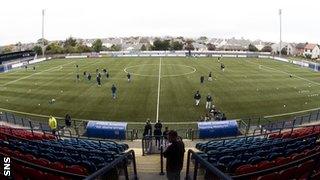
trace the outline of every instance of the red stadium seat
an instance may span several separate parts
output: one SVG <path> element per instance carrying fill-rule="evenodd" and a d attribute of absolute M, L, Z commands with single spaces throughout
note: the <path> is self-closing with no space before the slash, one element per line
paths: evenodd
<path fill-rule="evenodd" d="M 76 174 L 83 175 L 87 175 L 87 171 L 86 168 L 83 167 L 78 165 L 70 165 L 72 166 L 66 167 L 65 171 Z"/>
<path fill-rule="evenodd" d="M 62 171 L 66 170 L 65 169 L 65 165 L 63 163 L 59 162 L 55 162 L 50 164 L 49 165 L 50 168 Z"/>
<path fill-rule="evenodd" d="M 301 159 L 305 157 L 304 153 L 299 153 L 301 154 L 293 154 L 290 156 L 293 162 L 294 161 Z"/>
<path fill-rule="evenodd" d="M 250 164 L 246 164 L 246 165 L 239 166 L 235 171 L 235 174 L 239 175 L 240 174 L 244 174 L 256 171 L 257 169 L 256 167 Z"/>
<path fill-rule="evenodd" d="M 277 172 L 276 172 L 262 176 L 258 177 L 257 180 L 275 180 L 279 179 L 278 176 L 279 176 Z"/>
<path fill-rule="evenodd" d="M 283 179 L 284 180 L 289 179 L 293 179 L 295 176 L 295 172 L 296 174 L 297 167 L 293 167 L 280 171 L 279 175 L 279 179 Z"/>
<path fill-rule="evenodd" d="M 282 157 L 278 157 L 278 158 L 274 160 L 275 165 L 278 166 L 285 164 L 286 164 L 292 161 L 291 158 Z"/>
<path fill-rule="evenodd" d="M 39 180 L 44 179 L 46 178 L 44 173 L 41 171 L 31 168 L 26 167 L 25 169 L 25 173 L 27 173 L 23 175 L 25 175 L 31 179 L 37 179 Z"/>
<path fill-rule="evenodd" d="M 320 178 L 320 171 L 318 172 L 317 172 L 311 176 L 311 180 L 319 180 Z"/>
<path fill-rule="evenodd" d="M 30 162 L 34 162 L 35 158 L 34 156 L 30 154 L 25 154 L 27 155 L 23 155 L 22 158 L 26 161 Z"/>
<path fill-rule="evenodd" d="M 274 166 L 274 163 L 269 161 L 263 161 L 257 164 L 257 170 L 261 170 L 268 169 Z"/>
<path fill-rule="evenodd" d="M 296 174 L 299 176 L 296 178 L 300 177 L 298 178 L 306 179 L 312 172 L 313 168 L 315 164 L 315 161 L 314 160 L 310 160 L 304 163 L 299 165 L 297 169 Z"/>
<path fill-rule="evenodd" d="M 50 164 L 50 161 L 46 159 L 40 158 L 41 159 L 36 159 L 34 162 L 39 165 L 46 167 Z"/>

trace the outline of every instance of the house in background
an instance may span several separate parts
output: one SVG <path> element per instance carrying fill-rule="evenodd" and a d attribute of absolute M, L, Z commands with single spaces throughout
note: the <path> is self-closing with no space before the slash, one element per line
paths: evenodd
<path fill-rule="evenodd" d="M 295 48 L 296 48 L 297 55 L 301 56 L 304 55 L 304 54 L 306 43 L 298 43 Z"/>
<path fill-rule="evenodd" d="M 296 44 L 292 43 L 290 43 L 286 46 L 285 47 L 287 51 L 287 55 L 290 56 L 296 56 L 298 53 L 296 48 Z"/>
<path fill-rule="evenodd" d="M 312 59 L 316 59 L 319 58 L 320 54 L 320 50 L 318 45 L 317 44 L 313 44 L 310 43 L 306 44 L 306 45 L 304 49 L 304 54 L 302 55 L 307 56 L 311 56 Z"/>

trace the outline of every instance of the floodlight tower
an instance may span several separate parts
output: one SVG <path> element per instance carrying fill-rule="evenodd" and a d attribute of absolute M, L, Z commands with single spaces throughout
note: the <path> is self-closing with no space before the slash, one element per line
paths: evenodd
<path fill-rule="evenodd" d="M 44 58 L 45 45 L 44 38 L 44 19 L 45 11 L 43 8 L 42 13 L 42 54 Z"/>
<path fill-rule="evenodd" d="M 280 48 L 279 52 L 279 56 L 281 56 L 282 46 L 282 9 L 279 9 L 279 13 L 280 25 L 280 39 L 279 48 Z"/>

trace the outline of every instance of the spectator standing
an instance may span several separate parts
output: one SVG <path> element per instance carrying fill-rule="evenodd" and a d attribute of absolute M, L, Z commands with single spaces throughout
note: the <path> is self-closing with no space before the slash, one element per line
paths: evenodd
<path fill-rule="evenodd" d="M 150 153 L 152 149 L 152 137 L 150 137 L 152 134 L 152 126 L 150 121 L 149 118 L 146 122 L 146 126 L 145 124 L 143 135 L 146 143 L 145 142 L 145 147 L 144 147 L 147 153 Z"/>
<path fill-rule="evenodd" d="M 176 131 L 169 131 L 168 135 L 168 139 L 170 144 L 163 153 L 164 157 L 167 159 L 166 164 L 167 179 L 170 180 L 180 180 L 180 174 L 183 166 L 183 162 L 185 150 L 184 144 L 181 139 L 178 139 L 178 135 Z"/>
<path fill-rule="evenodd" d="M 162 136 L 163 134 L 163 137 L 164 143 L 163 143 L 165 147 L 167 145 L 168 139 L 168 134 L 169 132 L 168 127 L 165 127 L 165 131 L 164 129 Z"/>
<path fill-rule="evenodd" d="M 156 141 L 156 146 L 160 147 L 161 143 L 160 145 L 161 140 L 162 130 L 162 125 L 159 119 L 158 121 L 154 126 L 154 134 Z"/>
<path fill-rule="evenodd" d="M 70 128 L 71 124 L 71 116 L 68 114 L 66 114 L 65 119 L 65 124 L 67 128 Z"/>
<path fill-rule="evenodd" d="M 53 135 L 55 135 L 55 133 L 57 129 L 57 123 L 56 119 L 52 116 L 49 117 L 49 122 L 48 123 Z"/>
<path fill-rule="evenodd" d="M 144 129 L 143 137 L 144 136 L 148 136 L 152 135 L 152 126 L 149 119 L 146 121 L 146 123 Z"/>

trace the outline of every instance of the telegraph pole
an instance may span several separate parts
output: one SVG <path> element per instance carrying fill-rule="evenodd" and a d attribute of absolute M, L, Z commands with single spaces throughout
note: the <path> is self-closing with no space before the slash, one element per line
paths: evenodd
<path fill-rule="evenodd" d="M 280 41 L 279 45 L 280 47 L 279 54 L 281 57 L 282 45 L 282 9 L 279 9 L 279 13 L 280 25 Z"/>
<path fill-rule="evenodd" d="M 42 54 L 44 58 L 45 45 L 44 38 L 44 19 L 45 11 L 43 8 L 42 13 Z"/>

